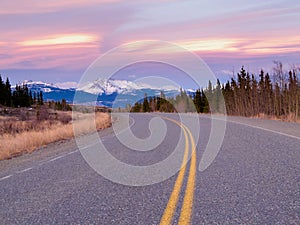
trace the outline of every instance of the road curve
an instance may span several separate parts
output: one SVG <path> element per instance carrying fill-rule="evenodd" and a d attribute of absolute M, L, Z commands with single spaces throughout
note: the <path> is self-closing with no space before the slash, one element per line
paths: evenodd
<path fill-rule="evenodd" d="M 180 171 L 169 178 L 160 182 L 145 186 L 128 186 L 112 182 L 95 172 L 85 161 L 73 140 L 51 144 L 39 151 L 10 160 L 0 162 L 0 224 L 300 224 L 300 124 L 235 117 L 228 118 L 224 140 L 219 153 L 211 165 L 203 172 L 198 171 L 198 165 L 209 139 L 211 121 L 209 116 L 199 116 L 200 132 L 196 138 L 193 129 L 187 124 L 180 124 L 178 116 L 171 114 L 131 114 L 132 122 L 131 131 L 139 138 L 144 139 L 150 136 L 148 123 L 155 116 L 163 119 L 167 128 L 167 133 L 162 143 L 151 151 L 135 151 L 128 148 L 118 141 L 111 128 L 100 132 L 101 140 L 115 158 L 127 164 L 138 166 L 152 165 L 168 158 L 179 143 L 181 150 Z M 189 159 L 186 165 L 185 156 Z M 92 140 L 89 147 L 93 148 Z"/>

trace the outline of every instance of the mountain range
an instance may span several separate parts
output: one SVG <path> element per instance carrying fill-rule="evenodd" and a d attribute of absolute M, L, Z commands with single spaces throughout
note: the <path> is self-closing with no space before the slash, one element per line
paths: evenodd
<path fill-rule="evenodd" d="M 127 104 L 133 105 L 136 102 L 141 101 L 147 93 L 147 96 L 160 96 L 162 90 L 166 97 L 173 97 L 177 95 L 180 91 L 179 87 L 173 86 L 161 86 L 161 87 L 143 83 L 138 83 L 131 81 L 125 80 L 101 79 L 96 80 L 82 84 L 76 88 L 63 88 L 56 85 L 39 81 L 23 81 L 32 92 L 37 92 L 42 91 L 45 100 L 51 100 L 58 101 L 65 98 L 67 102 L 77 104 L 87 104 L 110 107 L 116 108 L 119 107 L 126 107 Z"/>

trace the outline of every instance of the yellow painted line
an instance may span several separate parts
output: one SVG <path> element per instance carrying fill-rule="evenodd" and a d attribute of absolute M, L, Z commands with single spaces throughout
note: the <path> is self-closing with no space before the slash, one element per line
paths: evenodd
<path fill-rule="evenodd" d="M 180 126 L 184 133 L 186 143 L 184 157 L 182 164 L 182 167 L 179 173 L 173 189 L 173 190 L 166 208 L 160 223 L 162 225 L 167 225 L 171 224 L 174 214 L 178 200 L 183 181 L 186 168 L 187 159 L 188 155 L 189 141 L 187 137 L 187 131 L 191 144 L 192 152 L 191 157 L 191 161 L 189 175 L 186 188 L 185 193 L 178 224 L 182 225 L 186 225 L 191 224 L 191 220 L 193 207 L 193 202 L 195 186 L 196 174 L 196 147 L 194 139 L 192 134 L 190 130 L 183 124 L 175 120 L 166 117 L 162 117 Z"/>
<path fill-rule="evenodd" d="M 186 130 L 183 128 L 182 124 L 181 124 L 174 120 L 167 118 L 163 118 L 166 119 L 177 124 L 179 126 L 180 126 L 184 133 L 185 139 L 186 144 L 185 147 L 184 155 L 181 167 L 181 169 L 179 172 L 177 179 L 176 179 L 174 187 L 169 199 L 168 203 L 166 207 L 163 215 L 160 222 L 160 225 L 167 225 L 171 224 L 177 204 L 179 196 L 183 181 L 186 169 L 186 165 L 188 156 L 189 146 L 189 142 Z"/>
<path fill-rule="evenodd" d="M 189 134 L 190 140 L 191 140 L 192 152 L 190 167 L 189 175 L 185 192 L 185 194 L 181 211 L 179 219 L 179 225 L 186 225 L 191 224 L 192 211 L 193 207 L 193 202 L 195 186 L 196 174 L 196 149 L 195 142 L 193 136 L 188 128 L 184 125 L 183 125 Z"/>

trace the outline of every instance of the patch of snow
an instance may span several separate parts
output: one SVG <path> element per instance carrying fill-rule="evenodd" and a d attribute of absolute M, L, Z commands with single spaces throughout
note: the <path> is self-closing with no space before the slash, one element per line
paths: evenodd
<path fill-rule="evenodd" d="M 53 91 L 49 88 L 42 88 L 41 90 L 44 92 L 50 92 Z"/>
<path fill-rule="evenodd" d="M 98 80 L 91 82 L 86 83 L 78 87 L 77 90 L 79 90 L 87 92 L 93 94 L 103 94 L 101 93 L 111 94 L 116 92 L 119 93 L 127 93 L 134 90 L 148 89 L 157 90 L 163 90 L 167 91 L 174 90 L 179 90 L 179 88 L 171 85 L 163 86 L 155 86 L 144 83 L 136 82 L 125 80 L 114 80 L 98 79 Z"/>
<path fill-rule="evenodd" d="M 78 87 L 78 83 L 76 82 L 59 82 L 54 85 L 57 87 L 63 89 L 67 89 L 76 88 Z"/>

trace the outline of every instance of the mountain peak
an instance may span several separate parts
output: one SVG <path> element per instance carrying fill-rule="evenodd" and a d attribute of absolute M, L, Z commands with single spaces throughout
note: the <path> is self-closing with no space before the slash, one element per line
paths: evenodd
<path fill-rule="evenodd" d="M 100 94 L 107 93 L 105 94 L 120 93 L 124 93 L 129 92 L 135 90 L 149 89 L 154 90 L 169 90 L 167 91 L 175 90 L 179 90 L 179 88 L 171 85 L 165 86 L 161 86 L 161 87 L 139 82 L 124 80 L 106 79 L 100 78 L 96 80 L 91 82 L 88 82 L 79 86 L 78 90 L 84 91 L 93 94 Z"/>
<path fill-rule="evenodd" d="M 57 88 L 57 86 L 52 83 L 48 83 L 41 81 L 39 81 L 25 80 L 21 83 L 26 85 L 29 86 L 42 86 L 49 87 L 53 87 Z"/>
<path fill-rule="evenodd" d="M 111 107 L 113 103 L 116 106 L 125 107 L 127 103 L 132 103 L 133 100 L 138 100 L 143 98 L 145 93 L 149 96 L 159 96 L 161 91 L 165 92 L 166 96 L 174 96 L 179 93 L 179 88 L 175 86 L 171 85 L 152 85 L 145 83 L 130 81 L 126 80 L 106 79 L 100 78 L 94 81 L 87 82 L 78 86 L 77 87 L 77 82 L 74 87 L 70 88 L 65 87 L 61 87 L 61 85 L 56 85 L 40 81 L 24 81 L 24 82 L 32 92 L 37 92 L 42 91 L 44 94 L 44 99 L 57 101 L 63 98 L 69 102 L 73 102 L 76 91 L 80 92 L 83 98 L 82 103 L 94 101 L 96 100 L 97 104 Z M 73 85 L 75 83 L 69 82 Z"/>

